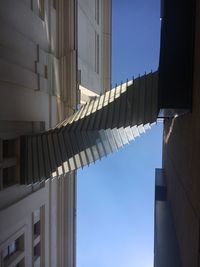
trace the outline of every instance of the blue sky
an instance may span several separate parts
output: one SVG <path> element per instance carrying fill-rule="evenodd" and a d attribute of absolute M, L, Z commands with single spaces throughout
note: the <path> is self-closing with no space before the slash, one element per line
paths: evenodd
<path fill-rule="evenodd" d="M 146 267 L 153 266 L 153 236 L 154 196 L 154 176 L 155 168 L 161 166 L 162 124 L 157 124 L 139 138 L 116 153 L 78 172 L 77 191 L 77 267 Z M 133 76 L 157 69 L 159 56 L 159 42 L 160 24 L 159 15 L 160 9 L 158 0 L 113 0 L 112 71 L 112 81 L 113 85 Z"/>

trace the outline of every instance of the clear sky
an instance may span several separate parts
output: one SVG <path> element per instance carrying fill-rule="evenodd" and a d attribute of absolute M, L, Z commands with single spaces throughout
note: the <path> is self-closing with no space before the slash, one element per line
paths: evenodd
<path fill-rule="evenodd" d="M 153 231 L 154 227 L 153 223 L 154 209 L 154 181 L 155 177 L 154 173 L 156 167 L 161 167 L 162 125 L 158 123 L 139 138 L 116 153 L 78 172 L 77 203 L 77 267 L 148 267 L 153 266 Z M 159 0 L 113 0 L 113 28 L 112 51 L 112 81 L 113 85 L 127 78 L 157 69 L 158 65 L 159 53 L 160 13 Z"/>

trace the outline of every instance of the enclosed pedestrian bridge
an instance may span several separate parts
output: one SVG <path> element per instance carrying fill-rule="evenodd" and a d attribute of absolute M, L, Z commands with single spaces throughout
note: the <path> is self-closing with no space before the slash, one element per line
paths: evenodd
<path fill-rule="evenodd" d="M 20 140 L 21 168 L 21 183 L 29 184 L 43 180 L 53 176 L 61 175 L 90 164 L 115 151 L 127 144 L 139 136 L 147 130 L 156 122 L 158 114 L 158 106 L 157 102 L 158 96 L 158 72 L 153 72 L 142 76 L 122 84 L 85 104 L 75 113 L 52 129 L 43 133 L 25 136 L 21 136 Z"/>

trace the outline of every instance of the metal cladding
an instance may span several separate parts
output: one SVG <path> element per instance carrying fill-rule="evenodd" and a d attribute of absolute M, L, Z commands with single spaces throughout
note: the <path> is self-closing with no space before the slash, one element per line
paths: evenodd
<path fill-rule="evenodd" d="M 43 133 L 27 136 L 21 136 L 21 183 L 28 184 L 38 182 L 42 180 L 69 172 L 89 164 L 117 150 L 137 137 L 151 127 L 152 124 L 156 122 L 158 110 L 157 107 L 157 94 L 158 72 L 153 72 L 122 84 L 85 104 L 74 114 L 52 129 Z"/>

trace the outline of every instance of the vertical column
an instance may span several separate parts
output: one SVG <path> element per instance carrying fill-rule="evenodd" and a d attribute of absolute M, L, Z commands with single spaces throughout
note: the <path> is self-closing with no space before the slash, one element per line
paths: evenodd
<path fill-rule="evenodd" d="M 78 96 L 77 93 L 77 28 L 76 30 L 77 24 L 77 7 L 76 0 L 72 0 L 66 1 L 62 0 L 58 2 L 58 26 L 59 30 L 58 37 L 58 53 L 60 64 L 61 69 L 60 70 L 61 92 L 61 101 L 60 105 L 62 105 L 63 115 L 62 120 L 67 116 L 73 113 L 76 108 Z"/>
<path fill-rule="evenodd" d="M 112 19 L 111 15 L 112 13 L 111 8 L 112 10 L 112 1 L 110 0 L 103 0 L 102 3 L 102 17 L 103 15 L 102 22 L 103 30 L 102 34 L 103 46 L 102 56 L 103 60 L 102 72 L 103 82 L 103 89 L 106 91 L 110 90 L 111 86 L 111 41 L 112 35 L 111 37 L 112 26 L 112 22 L 111 24 Z"/>

